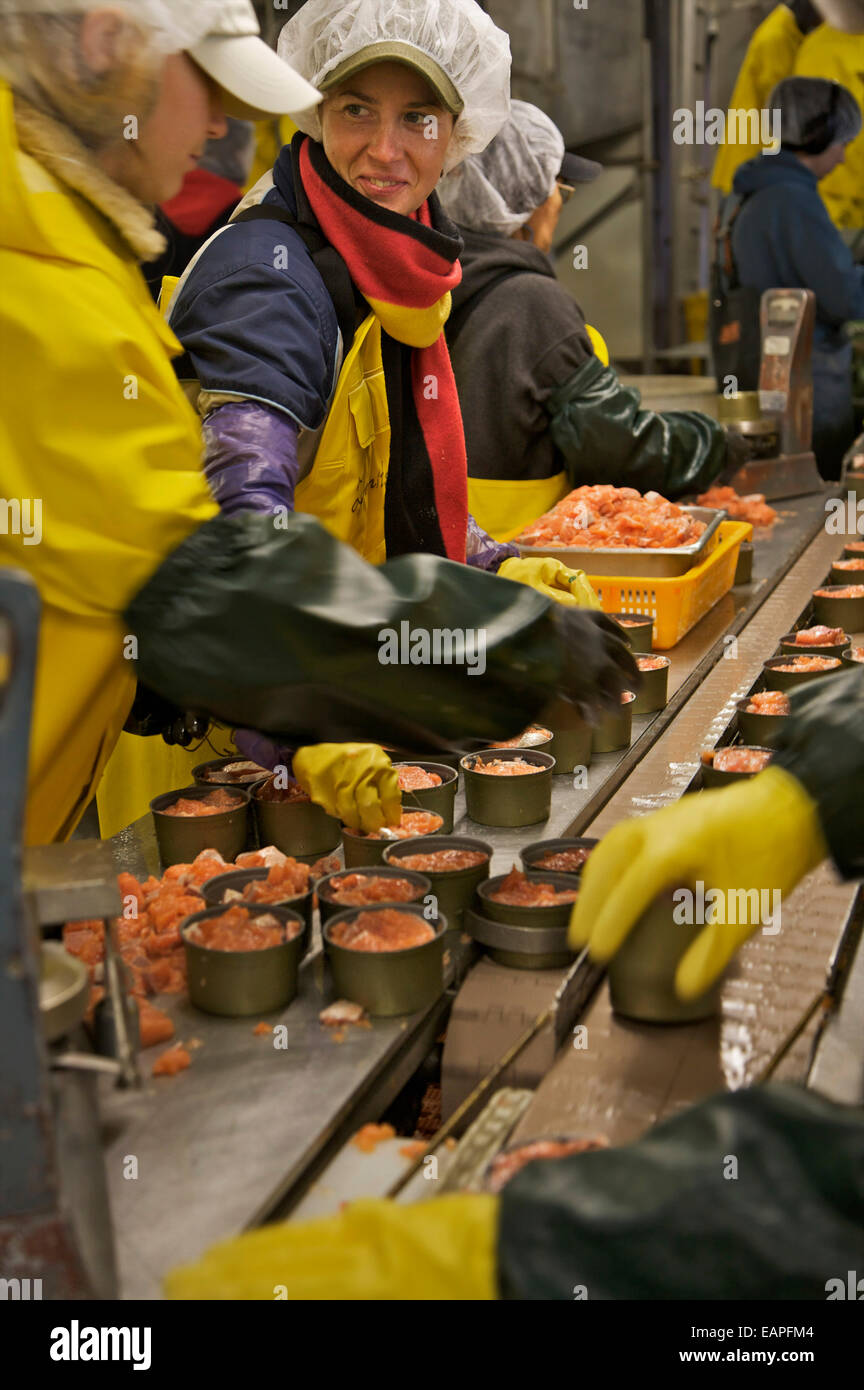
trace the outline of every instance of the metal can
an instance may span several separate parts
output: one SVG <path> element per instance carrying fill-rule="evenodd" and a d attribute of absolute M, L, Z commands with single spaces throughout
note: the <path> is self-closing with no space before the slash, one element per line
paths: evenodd
<path fill-rule="evenodd" d="M 190 1002 L 205 1012 L 230 1017 L 241 1017 L 274 1011 L 287 1005 L 297 994 L 299 965 L 306 947 L 303 917 L 289 908 L 266 904 L 247 906 L 250 917 L 272 915 L 284 924 L 293 923 L 301 927 L 300 933 L 291 940 L 260 950 L 235 951 L 213 950 L 189 940 L 188 931 L 195 923 L 217 917 L 227 910 L 224 905 L 211 907 L 191 915 L 182 922 L 180 928 L 187 958 L 187 985 Z"/>
<path fill-rule="evenodd" d="M 249 831 L 248 816 L 250 791 L 233 785 L 229 790 L 240 800 L 236 806 L 211 815 L 184 817 L 165 815 L 165 809 L 181 799 L 204 800 L 216 790 L 222 791 L 227 789 L 197 784 L 192 786 L 161 794 L 150 802 L 157 842 L 163 865 L 167 867 L 179 863 L 191 863 L 203 849 L 215 849 L 229 862 L 245 850 Z"/>
<path fill-rule="evenodd" d="M 447 834 L 453 830 L 455 798 L 458 786 L 458 770 L 442 763 L 422 761 L 408 763 L 403 761 L 392 765 L 397 769 L 408 766 L 419 767 L 428 773 L 438 775 L 441 779 L 441 785 L 402 792 L 402 804 L 404 810 L 419 809 L 432 811 L 440 815 L 443 821 L 440 833 Z"/>
<path fill-rule="evenodd" d="M 400 904 L 397 910 L 423 918 L 435 932 L 434 938 L 419 945 L 400 950 L 370 953 L 346 948 L 333 941 L 332 934 L 340 923 L 352 920 L 362 913 L 375 910 L 367 907 L 358 907 L 335 914 L 323 927 L 323 939 L 331 970 L 336 997 L 348 999 L 361 1005 L 373 1016 L 385 1017 L 414 1013 L 431 1005 L 443 993 L 443 957 L 446 920 L 440 916 L 436 924 L 428 921 L 422 908 L 409 904 Z"/>
<path fill-rule="evenodd" d="M 477 886 L 489 876 L 493 847 L 485 841 L 469 837 L 443 835 L 439 837 L 423 837 L 385 847 L 384 862 L 394 868 L 398 867 L 400 859 L 412 854 L 426 854 L 453 849 L 483 852 L 486 857 L 483 862 L 460 869 L 423 870 L 431 885 L 430 891 L 437 904 L 437 912 L 443 914 L 447 921 L 449 930 L 460 930 L 464 911 L 473 903 Z"/>
<path fill-rule="evenodd" d="M 697 999 L 685 1002 L 677 997 L 674 986 L 675 974 L 680 960 L 704 928 L 704 924 L 679 924 L 674 918 L 675 905 L 671 892 L 660 896 L 637 922 L 609 964 L 608 978 L 612 1007 L 616 1013 L 636 1020 L 659 1023 L 693 1022 L 714 1016 L 720 1009 L 720 982 Z"/>
<path fill-rule="evenodd" d="M 554 757 L 531 749 L 500 749 L 481 754 L 469 754 L 461 762 L 465 783 L 467 815 L 478 824 L 501 827 L 519 827 L 547 820 L 551 809 L 552 776 L 556 765 Z M 505 761 L 520 760 L 535 764 L 539 770 L 535 773 L 509 776 L 501 776 L 475 771 L 478 756 L 485 761 L 493 759 Z"/>

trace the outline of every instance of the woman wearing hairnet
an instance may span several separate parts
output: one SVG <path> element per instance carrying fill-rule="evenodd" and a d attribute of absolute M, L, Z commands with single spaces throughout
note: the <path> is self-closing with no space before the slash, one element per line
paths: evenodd
<path fill-rule="evenodd" d="M 6 531 L 0 535 L 0 563 L 31 573 L 43 604 L 32 728 L 26 838 L 35 843 L 67 836 L 85 807 L 132 703 L 136 677 L 174 704 L 301 741 L 362 736 L 443 743 L 504 735 L 534 716 L 556 688 L 579 698 L 628 681 L 616 642 L 585 615 L 555 610 L 542 597 L 424 555 L 375 570 L 309 518 L 219 514 L 202 474 L 200 432 L 170 365 L 180 346 L 154 307 L 136 262 L 160 249 L 149 208 L 175 193 L 208 139 L 224 133 L 223 108 L 243 118 L 307 106 L 318 93 L 261 43 L 248 0 L 115 0 L 109 7 L 82 0 L 0 0 L 0 271 L 2 278 L 4 490 L 9 497 L 38 499 L 44 511 L 40 544 Z M 357 825 L 367 816 L 382 824 L 381 794 L 393 805 L 395 774 L 366 759 L 335 756 L 326 746 L 302 751 L 294 770 L 318 798 Z M 403 620 L 421 627 L 470 625 L 486 635 L 486 674 L 477 678 L 459 666 L 381 666 L 380 631 Z"/>
<path fill-rule="evenodd" d="M 462 280 L 453 293 L 453 310 L 446 329 L 464 419 L 472 515 L 494 536 L 508 540 L 578 485 L 605 483 L 659 491 L 672 498 L 709 485 L 724 469 L 728 452 L 723 429 L 700 412 L 658 413 L 641 409 L 639 392 L 622 386 L 595 331 L 586 326 L 580 307 L 557 281 L 549 254 L 568 183 L 594 178 L 601 166 L 566 154 L 562 133 L 537 106 L 513 100 L 509 120 L 485 150 L 466 159 L 441 183 L 441 201 L 463 235 Z"/>
<path fill-rule="evenodd" d="M 469 516 L 461 416 L 443 329 L 460 276 L 458 235 L 433 192 L 443 171 L 486 144 L 508 115 L 509 39 L 472 0 L 309 0 L 281 32 L 278 52 L 325 94 L 320 110 L 296 117 L 302 129 L 248 199 L 252 206 L 204 249 L 174 292 L 169 314 L 195 376 L 207 451 L 206 474 L 224 510 L 309 511 L 373 563 L 407 553 L 437 554 L 537 586 L 561 602 L 598 605 L 582 575 L 550 562 L 540 569 L 484 535 Z"/>
<path fill-rule="evenodd" d="M 734 177 L 733 193 L 721 216 L 731 228 L 731 245 L 735 273 L 740 284 L 760 292 L 775 287 L 812 289 L 817 300 L 812 360 L 813 384 L 813 448 L 820 471 L 827 480 L 839 477 L 843 455 L 854 438 L 851 372 L 852 348 L 842 329 L 847 320 L 864 318 L 864 267 L 854 265 L 852 254 L 832 223 L 819 192 L 819 181 L 843 162 L 846 146 L 862 128 L 862 115 L 856 101 L 846 89 L 825 79 L 790 77 L 778 84 L 769 101 L 781 116 L 781 149 L 773 154 L 764 153 L 743 165 Z M 743 388 L 757 383 L 742 381 Z"/>

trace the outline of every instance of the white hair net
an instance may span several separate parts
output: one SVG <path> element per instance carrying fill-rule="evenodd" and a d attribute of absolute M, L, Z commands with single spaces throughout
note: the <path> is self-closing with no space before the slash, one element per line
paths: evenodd
<path fill-rule="evenodd" d="M 125 14 L 147 32 L 154 47 L 164 53 L 179 52 L 196 43 L 210 31 L 219 15 L 225 11 L 225 0 L 100 0 L 51 0 L 0 0 L 0 19 L 15 16 L 38 16 L 53 17 L 81 15 L 93 10 L 112 9 Z"/>
<path fill-rule="evenodd" d="M 862 129 L 862 113 L 856 100 L 849 90 L 838 83 L 822 78 L 794 76 L 778 82 L 768 98 L 768 108 L 780 112 L 781 143 L 784 148 L 817 154 L 835 143 L 846 143 L 854 139 Z"/>
<path fill-rule="evenodd" d="M 484 151 L 469 157 L 442 180 L 437 191 L 445 210 L 454 221 L 475 231 L 511 236 L 552 194 L 565 152 L 565 144 L 560 131 L 546 114 L 530 103 L 513 99 L 509 119 Z"/>
<path fill-rule="evenodd" d="M 465 107 L 457 119 L 443 167 L 448 170 L 467 155 L 482 150 L 502 126 L 509 111 L 510 46 L 509 38 L 473 0 L 308 0 L 282 30 L 278 45 L 278 55 L 315 86 L 319 86 L 329 71 L 353 55 L 374 44 L 390 40 L 410 44 L 438 64 L 456 89 Z M 315 139 L 321 140 L 321 121 L 317 109 L 296 118 L 301 129 Z"/>

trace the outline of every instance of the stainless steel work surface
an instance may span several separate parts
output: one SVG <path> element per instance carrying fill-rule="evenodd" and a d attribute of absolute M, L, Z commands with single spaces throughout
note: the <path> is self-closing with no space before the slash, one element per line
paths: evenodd
<path fill-rule="evenodd" d="M 149 1062 L 161 1049 L 143 1053 L 144 1087 L 139 1091 L 116 1091 L 106 1082 L 101 1093 L 107 1176 L 117 1240 L 121 1295 L 126 1298 L 159 1298 L 161 1275 L 176 1265 L 193 1259 L 211 1244 L 265 1220 L 283 1196 L 335 1143 L 344 1141 L 346 1120 L 353 1127 L 377 1118 L 390 1099 L 378 1083 L 384 1078 L 395 1095 L 431 1047 L 444 1015 L 444 1001 L 411 1018 L 373 1019 L 369 1029 L 346 1028 L 341 1043 L 319 1023 L 318 1012 L 333 996 L 320 952 L 301 969 L 299 995 L 288 1008 L 265 1019 L 285 1034 L 254 1035 L 257 1018 L 229 1019 L 207 1016 L 179 997 L 158 1000 L 175 1022 L 176 1039 L 192 1045 L 190 1069 L 174 1077 L 152 1079 Z"/>
<path fill-rule="evenodd" d="M 33 901 L 36 920 L 42 925 L 61 923 L 74 914 L 81 918 L 98 918 L 117 915 L 122 906 L 114 872 L 110 844 L 96 840 L 71 840 L 67 842 L 29 847 L 23 851 L 22 878 L 23 888 Z"/>

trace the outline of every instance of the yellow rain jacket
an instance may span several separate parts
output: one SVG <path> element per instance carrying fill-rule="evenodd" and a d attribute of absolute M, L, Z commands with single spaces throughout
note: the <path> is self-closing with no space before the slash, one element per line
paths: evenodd
<path fill-rule="evenodd" d="M 41 502 L 41 543 L 24 545 L 24 537 L 0 533 L 0 563 L 28 570 L 38 587 L 43 605 L 31 736 L 26 841 L 33 844 L 67 837 L 86 806 L 127 715 L 135 690 L 134 649 L 121 617 L 124 608 L 169 553 L 217 511 L 202 474 L 200 428 L 175 379 L 171 359 L 180 345 L 153 305 L 138 266 L 143 209 L 99 171 L 65 129 L 33 113 L 26 125 L 38 135 L 39 162 L 19 147 L 10 89 L 0 82 L 0 307 L 0 428 L 3 495 Z M 67 169 L 82 192 L 67 183 Z"/>
<path fill-rule="evenodd" d="M 756 30 L 747 49 L 729 104 L 729 109 L 764 110 L 767 106 L 767 99 L 776 84 L 796 71 L 795 62 L 804 39 L 791 10 L 784 4 L 779 4 Z M 734 175 L 740 165 L 760 153 L 761 145 L 727 144 L 719 148 L 712 175 L 712 185 L 726 194 L 731 192 Z"/>
<path fill-rule="evenodd" d="M 255 122 L 255 149 L 253 161 L 245 187 L 247 192 L 254 187 L 258 180 L 272 168 L 283 145 L 290 142 L 298 128 L 287 115 Z"/>
<path fill-rule="evenodd" d="M 798 52 L 794 72 L 796 76 L 819 77 L 838 82 L 851 92 L 860 107 L 864 108 L 864 34 L 848 34 L 823 24 L 811 32 L 803 42 Z M 833 221 L 838 228 L 864 228 L 864 130 L 847 147 L 844 162 L 819 183 L 819 191 Z"/>

